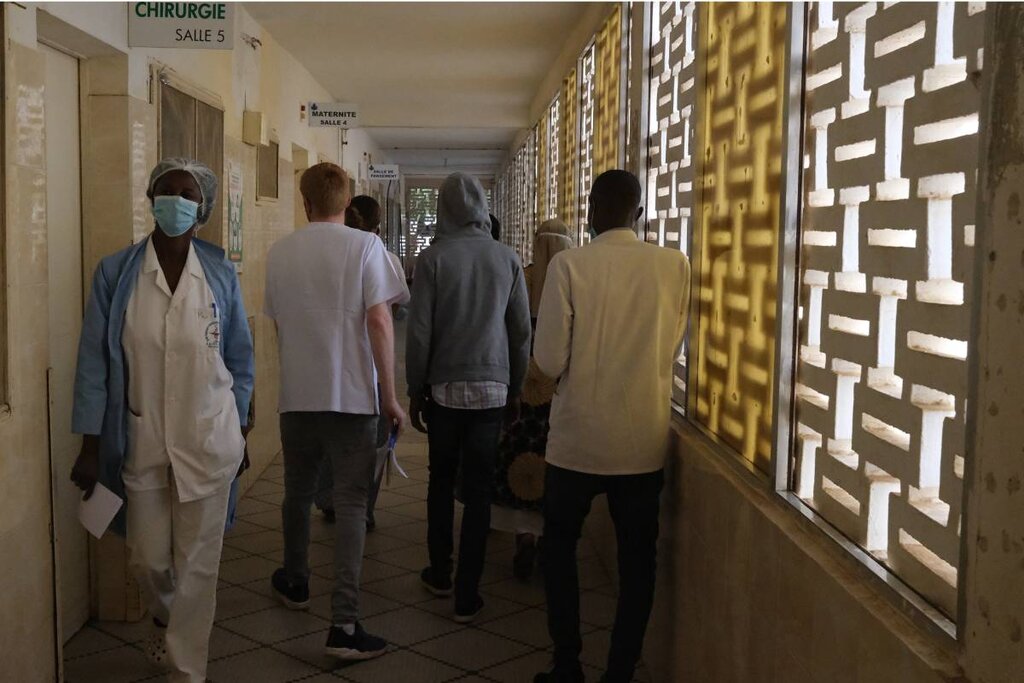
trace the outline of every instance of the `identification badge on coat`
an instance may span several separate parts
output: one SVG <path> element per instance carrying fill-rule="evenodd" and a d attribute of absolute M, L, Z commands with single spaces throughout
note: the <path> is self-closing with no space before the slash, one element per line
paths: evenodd
<path fill-rule="evenodd" d="M 221 333 L 219 320 L 212 320 L 207 326 L 205 332 L 205 341 L 208 348 L 215 348 L 219 347 Z"/>

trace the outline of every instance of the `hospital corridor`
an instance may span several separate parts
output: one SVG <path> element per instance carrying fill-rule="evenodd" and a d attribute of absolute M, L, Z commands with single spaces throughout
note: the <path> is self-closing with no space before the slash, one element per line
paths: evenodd
<path fill-rule="evenodd" d="M 4 2 L 0 8 L 0 577 L 0 683 L 273 683 L 345 681 L 356 683 L 1024 683 L 1024 208 L 1024 2 L 925 1 L 401 2 Z"/>

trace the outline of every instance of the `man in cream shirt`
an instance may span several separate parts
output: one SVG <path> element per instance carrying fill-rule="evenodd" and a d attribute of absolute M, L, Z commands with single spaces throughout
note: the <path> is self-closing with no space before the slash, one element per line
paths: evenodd
<path fill-rule="evenodd" d="M 683 253 L 640 242 L 632 227 L 642 213 L 640 183 L 627 171 L 611 170 L 596 178 L 590 195 L 588 219 L 594 239 L 588 246 L 559 253 L 550 264 L 539 310 L 534 352 L 539 369 L 559 382 L 552 406 L 546 462 L 544 554 L 549 629 L 554 645 L 554 671 L 537 675 L 536 681 L 583 681 L 576 548 L 593 497 L 606 492 L 617 536 L 620 580 L 620 596 L 603 682 L 630 682 L 639 657 L 653 601 L 659 501 L 670 431 L 672 368 L 682 342 L 688 315 L 690 267 Z"/>

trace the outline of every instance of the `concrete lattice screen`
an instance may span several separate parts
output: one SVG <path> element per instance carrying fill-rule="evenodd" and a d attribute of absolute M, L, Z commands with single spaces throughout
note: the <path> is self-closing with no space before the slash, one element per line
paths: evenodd
<path fill-rule="evenodd" d="M 699 277 L 699 305 L 693 313 L 696 331 L 693 360 L 696 366 L 695 418 L 760 469 L 767 471 L 771 462 L 772 442 L 777 270 L 786 20 L 786 6 L 780 3 L 713 3 L 700 6 L 698 62 L 703 74 L 704 90 L 697 110 L 702 142 L 702 158 L 694 206 L 699 215 L 696 229 L 700 252 L 693 255 Z"/>
<path fill-rule="evenodd" d="M 979 90 L 984 30 L 984 3 L 811 3 L 806 9 L 779 3 L 666 2 L 629 10 L 649 13 L 647 214 L 646 241 L 690 254 L 694 275 L 694 307 L 687 345 L 675 368 L 674 402 L 694 421 L 765 476 L 766 486 L 788 486 L 823 518 L 955 622 L 964 464 L 970 286 L 972 282 Z M 584 238 L 586 188 L 609 162 L 606 151 L 601 74 L 619 73 L 600 54 L 613 42 L 599 32 L 564 81 L 558 104 L 558 144 L 551 143 L 551 110 L 520 150 L 499 185 L 533 171 L 531 188 L 560 198 L 561 217 Z M 776 366 L 778 320 L 796 320 L 795 345 L 784 358 L 795 366 L 794 402 L 774 406 L 775 388 L 794 379 L 779 377 Z M 798 216 L 799 258 L 781 264 L 782 215 Z M 800 206 L 783 208 L 783 168 L 802 167 Z M 805 63 L 787 64 L 792 21 L 805 26 Z M 790 111 L 786 77 L 804 77 L 802 109 Z M 795 415 L 791 453 L 774 441 L 776 422 L 786 424 Z M 784 123 L 803 112 L 803 135 L 783 148 Z M 522 163 L 540 135 L 543 178 Z M 797 284 L 796 300 L 778 301 L 781 275 L 791 274 Z M 549 197 L 531 207 L 541 220 L 551 214 L 553 202 Z M 521 200 L 508 211 L 531 211 Z M 547 178 L 557 178 L 557 189 L 544 187 Z"/>
<path fill-rule="evenodd" d="M 649 78 L 650 84 L 647 194 L 646 214 L 648 218 L 646 236 L 648 242 L 689 253 L 693 203 L 694 173 L 693 145 L 694 139 L 694 113 L 696 98 L 696 47 L 695 36 L 696 3 L 667 2 L 659 5 L 652 13 Z M 673 400 L 681 407 L 686 405 L 686 349 L 685 345 L 674 369 Z"/>
<path fill-rule="evenodd" d="M 801 321 L 797 395 L 799 444 L 795 482 L 797 494 L 949 616 L 955 617 L 959 560 L 967 367 L 970 287 L 972 283 L 979 92 L 975 75 L 981 72 L 984 3 L 814 5 L 810 13 L 807 76 L 804 201 L 800 282 Z"/>

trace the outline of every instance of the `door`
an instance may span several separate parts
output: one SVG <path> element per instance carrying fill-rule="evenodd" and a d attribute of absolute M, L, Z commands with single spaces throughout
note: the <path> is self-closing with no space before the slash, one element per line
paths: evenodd
<path fill-rule="evenodd" d="M 54 507 L 53 513 L 57 560 L 60 626 L 64 643 L 78 631 L 89 617 L 89 565 L 87 536 L 77 520 L 78 493 L 68 476 L 80 448 L 81 438 L 71 433 L 71 407 L 77 348 L 83 311 L 82 244 L 80 183 L 79 60 L 53 49 L 42 47 L 46 58 L 45 105 L 49 282 L 50 450 Z"/>

